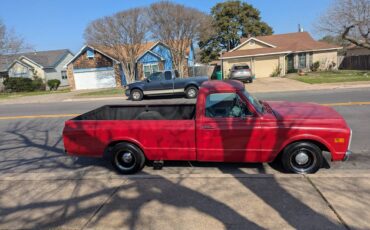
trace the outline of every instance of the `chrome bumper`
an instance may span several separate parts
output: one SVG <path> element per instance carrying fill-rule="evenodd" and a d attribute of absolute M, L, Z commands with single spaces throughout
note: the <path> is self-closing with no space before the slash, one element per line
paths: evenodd
<path fill-rule="evenodd" d="M 352 156 L 352 152 L 349 150 L 347 150 L 344 157 L 342 161 L 347 161 L 349 158 L 351 154 Z"/>

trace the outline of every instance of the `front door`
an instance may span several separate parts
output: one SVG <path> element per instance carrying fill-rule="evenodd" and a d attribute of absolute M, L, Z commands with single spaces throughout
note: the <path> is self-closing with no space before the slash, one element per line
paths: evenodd
<path fill-rule="evenodd" d="M 260 132 L 259 118 L 252 113 L 243 99 L 236 93 L 214 93 L 207 96 L 205 113 L 203 118 L 198 122 L 197 131 L 197 160 L 202 161 L 237 162 L 260 162 Z"/>
<path fill-rule="evenodd" d="M 286 56 L 287 69 L 287 73 L 292 72 L 294 69 L 294 55 L 292 54 L 290 54 Z"/>

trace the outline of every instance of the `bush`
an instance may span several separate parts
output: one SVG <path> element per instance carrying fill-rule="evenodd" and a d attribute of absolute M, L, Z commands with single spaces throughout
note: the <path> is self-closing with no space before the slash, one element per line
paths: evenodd
<path fill-rule="evenodd" d="M 3 83 L 5 87 L 6 90 L 12 92 L 33 91 L 34 91 L 34 88 L 32 79 L 28 78 L 14 77 L 8 77 Z"/>
<path fill-rule="evenodd" d="M 32 81 L 33 90 L 41 91 L 46 90 L 46 86 L 41 79 L 37 78 L 36 79 Z"/>
<path fill-rule="evenodd" d="M 57 90 L 61 83 L 61 81 L 57 79 L 52 79 L 47 81 L 47 85 L 48 85 L 50 90 Z"/>
<path fill-rule="evenodd" d="M 288 68 L 287 73 L 296 73 L 299 71 L 296 69 L 289 69 Z"/>
<path fill-rule="evenodd" d="M 310 69 L 312 72 L 316 72 L 319 68 L 320 67 L 320 63 L 321 62 L 318 61 L 314 62 L 312 65 L 311 63 Z"/>
<path fill-rule="evenodd" d="M 275 67 L 275 68 L 271 75 L 269 76 L 273 77 L 276 77 L 280 75 L 282 70 L 280 66 L 279 66 Z"/>

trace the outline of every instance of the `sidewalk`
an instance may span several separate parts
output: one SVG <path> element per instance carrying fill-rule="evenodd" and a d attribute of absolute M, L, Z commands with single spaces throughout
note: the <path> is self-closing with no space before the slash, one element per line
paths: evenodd
<path fill-rule="evenodd" d="M 26 180 L 0 180 L 0 229 L 48 228 L 79 229 L 85 228 L 102 229 L 248 229 L 348 229 L 370 229 L 370 176 L 337 176 L 333 175 L 307 176 L 282 174 L 278 175 L 261 174 L 257 175 L 241 175 L 221 174 L 217 177 L 204 175 L 179 175 L 170 177 L 145 175 L 141 176 L 116 176 L 112 178 L 85 178 L 49 180 L 44 179 Z"/>
<path fill-rule="evenodd" d="M 245 84 L 246 89 L 251 93 L 274 92 L 302 91 L 321 90 L 328 90 L 348 88 L 361 88 L 370 87 L 370 82 L 354 82 L 336 83 L 314 84 L 309 84 L 294 80 L 286 78 L 280 78 L 263 78 L 257 79 L 251 84 Z M 44 95 L 21 97 L 10 99 L 1 99 L 0 104 L 8 104 L 43 103 L 55 103 L 62 102 L 85 101 L 108 100 L 124 100 L 128 98 L 124 95 L 118 95 L 95 97 L 88 97 L 76 96 L 82 92 L 97 91 L 95 90 L 89 90 L 85 91 L 73 91 L 66 93 L 60 93 L 56 94 Z"/>

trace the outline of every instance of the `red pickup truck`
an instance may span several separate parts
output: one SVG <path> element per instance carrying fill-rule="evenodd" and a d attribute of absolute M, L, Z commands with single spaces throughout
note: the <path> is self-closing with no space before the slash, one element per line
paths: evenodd
<path fill-rule="evenodd" d="M 158 162 L 171 161 L 248 162 L 272 162 L 279 156 L 285 169 L 290 172 L 299 173 L 314 173 L 321 167 L 324 160 L 322 152 L 326 151 L 331 153 L 331 161 L 348 160 L 352 132 L 343 118 L 332 108 L 310 103 L 304 103 L 273 101 L 262 101 L 258 100 L 246 91 L 243 84 L 237 81 L 207 81 L 201 85 L 196 104 L 159 104 L 107 105 L 81 115 L 66 122 L 63 134 L 63 139 L 66 152 L 71 155 L 98 157 L 102 157 L 106 154 L 110 157 L 115 168 L 121 173 L 127 174 L 137 172 L 143 168 L 145 161 L 153 161 Z"/>

